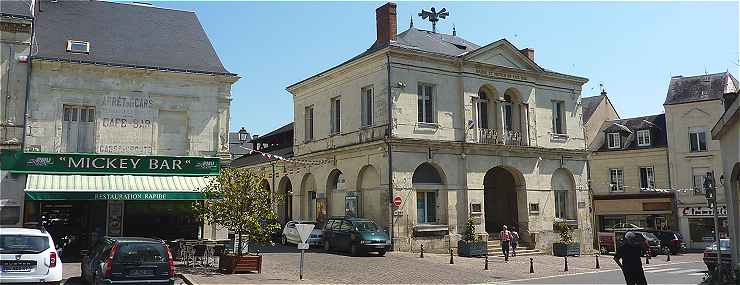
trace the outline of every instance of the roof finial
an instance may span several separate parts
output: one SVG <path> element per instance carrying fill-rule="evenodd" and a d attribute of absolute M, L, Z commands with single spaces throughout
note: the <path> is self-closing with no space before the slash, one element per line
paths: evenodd
<path fill-rule="evenodd" d="M 603 95 L 607 95 L 607 93 L 605 89 L 603 84 L 601 82 L 599 85 L 601 89 L 601 93 L 599 94 Z"/>
<path fill-rule="evenodd" d="M 413 16 L 410 16 L 410 24 L 409 28 L 413 28 Z"/>
<path fill-rule="evenodd" d="M 453 31 L 452 35 L 455 36 L 456 36 L 456 31 L 455 26 L 453 23 L 453 28 L 452 33 Z"/>

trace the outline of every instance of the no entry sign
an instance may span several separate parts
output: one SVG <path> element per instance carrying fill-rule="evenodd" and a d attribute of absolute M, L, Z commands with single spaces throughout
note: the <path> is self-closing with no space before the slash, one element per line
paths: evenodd
<path fill-rule="evenodd" d="M 402 203 L 402 201 L 401 197 L 397 196 L 393 199 L 393 203 L 396 208 L 400 207 Z"/>

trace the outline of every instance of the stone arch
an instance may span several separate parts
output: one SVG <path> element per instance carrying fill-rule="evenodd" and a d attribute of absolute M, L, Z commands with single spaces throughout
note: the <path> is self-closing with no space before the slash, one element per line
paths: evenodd
<path fill-rule="evenodd" d="M 345 178 L 343 172 L 337 169 L 333 169 L 329 174 L 327 178 L 326 187 L 327 211 L 327 216 L 340 216 L 344 215 L 344 206 L 343 208 L 344 200 L 344 192 L 346 191 Z"/>
<path fill-rule="evenodd" d="M 278 205 L 278 211 L 277 213 L 280 220 L 283 225 L 289 221 L 293 220 L 292 211 L 292 194 L 293 196 L 292 184 L 288 176 L 283 176 L 280 180 L 278 186 L 278 192 L 281 197 L 281 201 Z"/>
<path fill-rule="evenodd" d="M 446 177 L 444 171 L 436 164 L 429 162 L 423 162 L 415 168 L 412 178 L 412 183 L 415 193 L 413 206 L 415 204 L 416 224 L 446 224 L 447 208 Z"/>
<path fill-rule="evenodd" d="M 317 190 L 313 173 L 308 173 L 303 176 L 300 187 L 301 213 L 302 219 L 309 220 L 316 220 L 317 216 L 316 202 L 317 196 Z"/>
<path fill-rule="evenodd" d="M 527 203 L 526 191 L 524 178 L 521 172 L 517 169 L 513 167 L 500 165 L 489 169 L 485 174 L 483 183 L 484 197 L 485 231 L 492 237 L 497 238 L 500 231 L 504 225 L 511 226 L 516 226 L 521 235 L 526 232 L 528 223 L 528 217 L 526 213 Z"/>
<path fill-rule="evenodd" d="M 262 179 L 260 183 L 260 187 L 269 191 L 271 190 L 271 187 L 269 181 L 266 179 Z"/>
<path fill-rule="evenodd" d="M 388 224 L 387 211 L 389 203 L 387 192 L 382 187 L 380 183 L 380 174 L 376 167 L 372 165 L 365 165 L 359 171 L 356 183 L 357 192 L 351 193 L 355 195 L 351 197 L 349 191 L 345 200 L 345 210 L 348 214 L 353 213 L 358 216 L 374 220 L 380 226 L 385 228 Z"/>
<path fill-rule="evenodd" d="M 577 218 L 576 190 L 575 181 L 573 175 L 568 169 L 562 168 L 558 168 L 553 173 L 551 179 L 551 189 L 553 190 L 555 215 L 556 218 L 568 220 L 576 220 Z"/>

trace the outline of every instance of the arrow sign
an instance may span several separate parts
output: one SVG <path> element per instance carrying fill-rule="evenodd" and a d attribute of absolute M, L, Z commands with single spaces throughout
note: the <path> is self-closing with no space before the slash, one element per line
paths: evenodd
<path fill-rule="evenodd" d="M 302 243 L 306 242 L 315 226 L 314 224 L 297 224 L 295 225 Z"/>

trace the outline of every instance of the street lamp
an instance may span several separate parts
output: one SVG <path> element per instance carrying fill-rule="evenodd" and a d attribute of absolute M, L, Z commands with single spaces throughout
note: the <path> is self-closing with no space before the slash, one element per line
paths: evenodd
<path fill-rule="evenodd" d="M 244 144 L 249 138 L 249 134 L 244 127 L 241 127 L 241 128 L 238 133 L 238 138 L 241 144 Z"/>
<path fill-rule="evenodd" d="M 717 198 L 716 189 L 713 170 L 706 173 L 703 185 L 705 191 L 705 195 L 708 201 L 709 207 L 713 209 L 714 219 L 714 225 L 715 237 L 717 252 L 717 263 L 716 267 L 717 273 L 716 279 L 721 283 L 721 270 L 722 262 L 721 258 L 722 254 L 721 243 L 720 238 L 718 213 L 719 209 L 717 203 Z M 719 179 L 723 182 L 723 179 Z"/>

